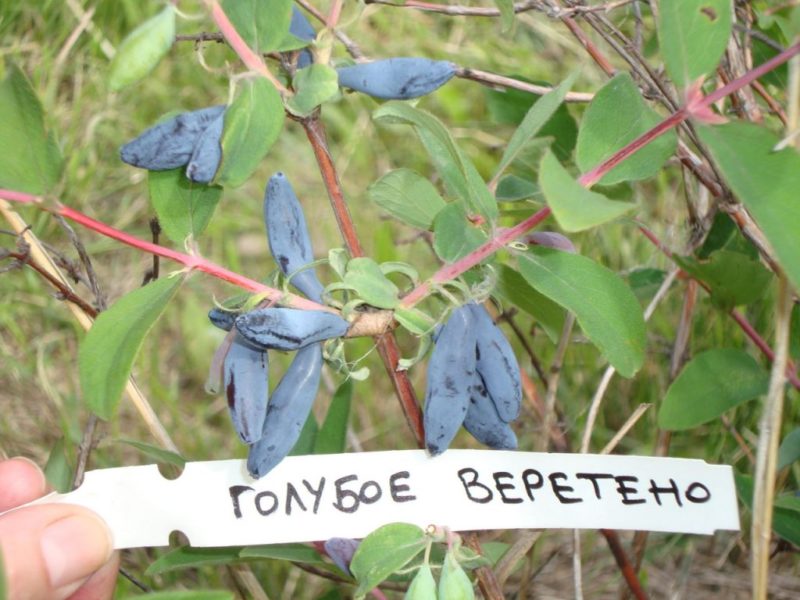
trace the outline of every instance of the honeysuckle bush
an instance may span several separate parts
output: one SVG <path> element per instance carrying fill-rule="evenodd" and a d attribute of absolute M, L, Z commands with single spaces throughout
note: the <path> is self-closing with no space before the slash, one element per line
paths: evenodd
<path fill-rule="evenodd" d="M 364 335 L 327 344 L 324 383 L 294 453 L 413 448 L 423 443 L 421 409 L 432 333 L 459 305 L 484 301 L 518 355 L 525 398 L 521 416 L 512 424 L 521 450 L 602 451 L 613 439 L 613 452 L 694 457 L 735 466 L 743 520 L 742 544 L 720 533 L 721 546 L 740 548 L 709 569 L 750 569 L 755 596 L 765 597 L 769 570 L 797 567 L 789 550 L 799 543 L 797 391 L 800 353 L 800 217 L 797 143 L 800 79 L 797 39 L 800 10 L 789 3 L 673 2 L 546 3 L 498 1 L 466 6 L 431 3 L 236 1 L 213 2 L 102 2 L 90 9 L 72 1 L 0 7 L 4 62 L 0 92 L 0 191 L 3 225 L 2 397 L 1 452 L 39 458 L 56 488 L 68 489 L 84 469 L 154 460 L 180 468 L 185 460 L 240 458 L 246 453 L 226 417 L 225 399 L 203 392 L 209 365 L 222 336 L 205 318 L 213 306 L 253 307 L 271 302 L 303 309 L 315 308 L 288 283 L 266 248 L 261 202 L 268 177 L 281 170 L 292 181 L 307 217 L 327 307 L 351 319 L 366 310 L 384 317 Z M 149 589 L 240 587 L 255 580 L 217 566 L 246 564 L 268 597 L 346 597 L 351 594 L 400 595 L 418 572 L 420 590 L 434 581 L 462 589 L 464 570 L 489 599 L 518 592 L 545 561 L 539 548 L 565 546 L 565 554 L 581 553 L 561 531 L 523 540 L 510 531 L 487 540 L 452 533 L 397 524 L 369 536 L 351 564 L 321 544 L 127 553 L 125 570 Z M 191 183 L 183 169 L 144 172 L 119 162 L 118 147 L 166 117 L 213 105 L 228 105 L 211 184 Z M 385 100 L 340 88 L 336 68 L 402 55 L 438 60 L 437 90 L 412 101 Z M 603 532 L 616 560 L 638 568 L 638 579 L 609 568 L 606 579 L 582 584 L 591 598 L 621 580 L 638 598 L 662 593 L 646 584 L 651 571 L 670 568 L 687 549 L 685 536 L 667 536 L 670 550 L 645 555 L 646 536 Z M 300 10 L 316 30 L 316 39 L 289 34 L 292 10 Z M 292 356 L 270 354 L 270 386 L 275 387 Z M 584 552 L 584 570 L 612 564 L 612 552 Z M 120 577 L 119 596 L 134 593 L 134 583 Z M 478 447 L 461 432 L 454 447 Z M 102 315 L 87 336 L 82 327 L 98 312 Z M 187 577 L 188 567 L 204 567 L 198 579 Z M 586 533 L 583 548 L 595 546 L 595 534 Z M 710 593 L 689 578 L 694 595 Z"/>

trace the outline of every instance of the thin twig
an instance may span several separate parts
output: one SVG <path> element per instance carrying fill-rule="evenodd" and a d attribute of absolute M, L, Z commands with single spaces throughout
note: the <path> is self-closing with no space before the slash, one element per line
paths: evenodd
<path fill-rule="evenodd" d="M 456 77 L 474 81 L 490 87 L 500 87 L 514 89 L 538 95 L 544 95 L 555 89 L 551 86 L 538 85 L 508 77 L 485 71 L 464 67 L 458 67 L 456 71 Z M 574 92 L 568 92 L 565 97 L 565 102 L 580 103 L 591 102 L 594 97 L 594 93 Z"/>
<path fill-rule="evenodd" d="M 73 490 L 79 487 L 82 483 L 89 459 L 90 454 L 95 445 L 95 435 L 98 419 L 94 413 L 90 413 L 87 420 L 79 446 L 77 463 L 72 483 Z"/>
<path fill-rule="evenodd" d="M 333 32 L 336 38 L 342 43 L 349 54 L 356 59 L 360 59 L 364 57 L 363 53 L 357 43 L 339 29 L 334 29 Z M 315 7 L 306 0 L 296 0 L 296 2 L 316 19 L 324 25 L 327 21 L 327 17 L 324 15 Z"/>
<path fill-rule="evenodd" d="M 575 317 L 574 313 L 568 312 L 565 319 L 557 348 L 549 369 L 548 382 L 545 401 L 544 429 L 545 433 L 551 430 L 554 419 L 557 393 L 560 380 L 561 369 L 565 355 L 571 339 L 572 330 L 575 322 Z M 545 435 L 540 438 L 538 451 L 547 452 L 549 436 Z"/>
<path fill-rule="evenodd" d="M 601 450 L 599 454 L 610 454 L 633 427 L 648 409 L 654 406 L 650 403 L 643 403 L 638 406 L 615 434 L 605 447 Z"/>
<path fill-rule="evenodd" d="M 778 292 L 775 305 L 775 338 L 776 356 L 771 372 L 769 388 L 759 425 L 759 436 L 753 485 L 754 490 L 751 533 L 752 553 L 751 557 L 752 597 L 759 600 L 767 598 L 769 578 L 769 563 L 777 457 L 779 444 L 789 346 L 789 338 L 792 303 L 792 290 L 785 277 L 780 277 Z"/>

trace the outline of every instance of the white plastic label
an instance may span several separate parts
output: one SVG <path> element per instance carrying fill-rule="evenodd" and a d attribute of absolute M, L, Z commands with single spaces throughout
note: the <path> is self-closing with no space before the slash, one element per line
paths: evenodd
<path fill-rule="evenodd" d="M 114 468 L 87 472 L 83 486 L 70 494 L 49 496 L 43 501 L 81 504 L 99 513 L 111 526 L 117 548 L 167 545 L 171 531 L 181 530 L 194 546 L 233 546 L 323 540 L 333 537 L 362 538 L 383 524 L 406 521 L 424 527 L 433 524 L 456 530 L 539 528 L 598 528 L 710 534 L 717 530 L 739 530 L 739 521 L 732 469 L 698 460 L 628 456 L 535 453 L 480 450 L 450 450 L 433 459 L 420 450 L 287 457 L 263 479 L 255 480 L 248 475 L 244 461 L 232 460 L 187 463 L 181 476 L 173 481 L 163 478 L 155 465 Z"/>

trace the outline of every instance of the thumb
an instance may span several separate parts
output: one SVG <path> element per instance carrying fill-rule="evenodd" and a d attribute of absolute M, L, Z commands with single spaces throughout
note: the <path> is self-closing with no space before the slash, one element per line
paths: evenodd
<path fill-rule="evenodd" d="M 6 575 L 6 582 L 9 600 L 62 600 L 68 597 L 80 587 L 90 575 L 108 561 L 112 552 L 112 541 L 111 534 L 104 522 L 92 512 L 84 508 L 65 504 L 51 504 L 23 508 L 0 517 L 0 555 Z"/>

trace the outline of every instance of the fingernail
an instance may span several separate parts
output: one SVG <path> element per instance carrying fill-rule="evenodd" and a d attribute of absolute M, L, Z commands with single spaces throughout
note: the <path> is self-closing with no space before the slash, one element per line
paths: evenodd
<path fill-rule="evenodd" d="M 78 514 L 57 521 L 49 525 L 43 533 L 40 543 L 51 586 L 56 589 L 84 579 L 105 563 L 112 551 L 111 535 L 105 524 L 97 517 L 90 514 Z"/>

